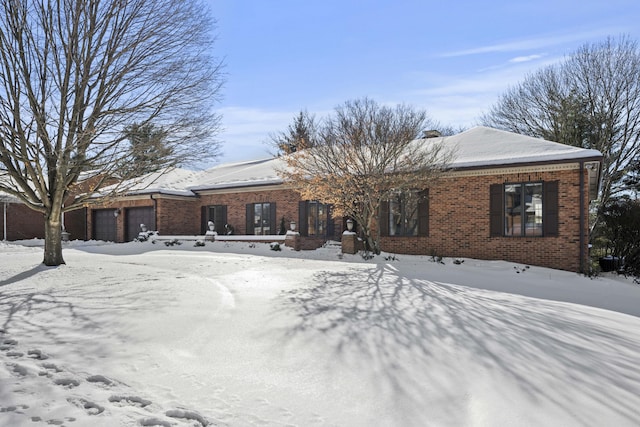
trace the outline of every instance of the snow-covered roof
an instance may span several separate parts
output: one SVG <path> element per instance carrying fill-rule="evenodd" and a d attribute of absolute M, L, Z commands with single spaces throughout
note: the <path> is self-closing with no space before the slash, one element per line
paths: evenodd
<path fill-rule="evenodd" d="M 125 183 L 127 195 L 154 194 L 160 194 L 184 196 L 195 196 L 195 192 L 204 190 L 255 186 L 284 183 L 282 178 L 278 176 L 276 170 L 285 166 L 284 160 L 277 158 L 264 159 L 219 165 L 203 171 L 195 171 L 177 168 L 164 172 L 155 172 L 144 176 L 129 184 Z"/>
<path fill-rule="evenodd" d="M 499 166 L 527 163 L 538 163 L 576 160 L 597 159 L 601 158 L 601 154 L 598 150 L 584 149 L 528 136 L 486 127 L 476 127 L 453 136 L 421 139 L 415 141 L 419 143 L 426 144 L 444 143 L 446 147 L 454 150 L 455 154 L 450 166 L 456 169 L 463 168 Z"/>
<path fill-rule="evenodd" d="M 286 167 L 286 163 L 280 158 L 271 158 L 258 160 L 220 165 L 204 171 L 198 177 L 199 183 L 189 188 L 193 191 L 235 187 L 242 187 L 283 183 L 283 179 L 277 174 L 277 170 Z"/>
<path fill-rule="evenodd" d="M 0 203 L 19 203 L 20 201 L 18 198 L 8 193 L 1 191 L 0 192 Z"/>
<path fill-rule="evenodd" d="M 5 191 L 0 190 L 0 203 L 20 203 L 20 200 L 15 196 Z M 18 188 L 13 183 L 13 181 L 8 173 L 4 171 L 0 171 L 0 184 L 3 184 L 7 188 Z"/>
<path fill-rule="evenodd" d="M 456 135 L 414 140 L 415 145 L 427 147 L 431 144 L 443 143 L 446 147 L 453 150 L 455 154 L 449 166 L 455 169 L 508 166 L 509 165 L 586 160 L 599 160 L 602 154 L 596 150 L 589 150 L 486 127 L 476 127 Z M 200 191 L 220 189 L 282 184 L 283 180 L 276 171 L 285 168 L 287 164 L 281 157 L 256 160 L 219 165 L 203 171 L 193 171 L 182 169 L 174 169 L 168 172 L 155 172 L 144 177 L 129 190 L 127 194 L 165 194 L 191 196 Z"/>
<path fill-rule="evenodd" d="M 162 194 L 184 196 L 192 196 L 195 194 L 189 190 L 189 187 L 194 185 L 199 182 L 199 178 L 202 172 L 178 168 L 175 168 L 168 171 L 164 171 L 154 172 L 146 175 L 141 178 L 127 190 L 127 194 L 131 195 L 138 194 Z"/>

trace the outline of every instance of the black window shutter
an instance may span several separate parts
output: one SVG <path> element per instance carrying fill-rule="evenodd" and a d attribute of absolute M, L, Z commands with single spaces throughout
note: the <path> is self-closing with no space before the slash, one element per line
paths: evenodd
<path fill-rule="evenodd" d="M 214 221 L 216 227 L 216 231 L 221 232 L 224 230 L 224 227 L 227 222 L 227 207 L 224 205 L 216 205 L 213 209 L 213 219 L 209 217 L 209 221 Z"/>
<path fill-rule="evenodd" d="M 298 231 L 301 236 L 308 236 L 308 201 L 299 201 L 298 222 Z"/>
<path fill-rule="evenodd" d="M 553 237 L 558 236 L 559 232 L 558 215 L 559 206 L 558 197 L 558 181 L 552 181 L 548 182 L 543 182 L 543 235 Z"/>
<path fill-rule="evenodd" d="M 208 217 L 207 216 L 208 212 L 208 207 L 206 206 L 202 206 L 201 209 L 201 234 L 205 234 L 208 229 L 207 225 L 208 221 Z"/>
<path fill-rule="evenodd" d="M 492 184 L 490 187 L 490 237 L 501 237 L 503 234 L 503 194 L 504 188 L 502 184 Z"/>
<path fill-rule="evenodd" d="M 254 225 L 254 204 L 247 204 L 246 207 L 246 225 L 245 234 L 247 235 L 251 235 L 255 234 Z"/>
<path fill-rule="evenodd" d="M 270 234 L 277 234 L 278 232 L 277 226 L 276 209 L 276 203 L 271 203 L 269 204 L 270 208 Z"/>
<path fill-rule="evenodd" d="M 332 216 L 332 210 L 333 210 L 331 205 L 326 205 L 327 217 L 326 236 L 329 237 L 333 237 L 335 233 L 335 227 L 334 220 Z"/>
<path fill-rule="evenodd" d="M 420 198 L 418 202 L 418 236 L 421 236 L 425 237 L 429 235 L 429 196 L 428 190 L 425 190 L 420 193 Z"/>
<path fill-rule="evenodd" d="M 220 224 L 216 224 L 216 230 L 220 230 L 220 231 L 224 230 L 224 226 L 227 225 L 227 205 L 221 205 L 220 208 Z"/>
<path fill-rule="evenodd" d="M 380 216 L 379 220 L 380 226 L 380 236 L 389 236 L 389 201 L 382 201 L 380 205 Z"/>

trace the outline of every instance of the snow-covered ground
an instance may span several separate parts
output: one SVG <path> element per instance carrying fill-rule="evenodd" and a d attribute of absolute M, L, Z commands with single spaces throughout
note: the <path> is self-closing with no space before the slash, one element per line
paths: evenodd
<path fill-rule="evenodd" d="M 43 267 L 41 242 L 0 243 L 0 426 L 66 425 L 77 426 L 638 426 L 640 417 L 640 286 L 620 277 L 586 278 L 572 273 L 500 262 L 466 260 L 458 266 L 447 258 L 444 265 L 419 256 L 377 257 L 367 262 L 356 256 L 341 256 L 335 246 L 309 252 L 271 251 L 267 243 L 215 242 L 199 248 L 189 243 L 174 247 L 148 243 L 108 244 L 70 242 L 63 251 L 67 264 L 58 268 Z"/>

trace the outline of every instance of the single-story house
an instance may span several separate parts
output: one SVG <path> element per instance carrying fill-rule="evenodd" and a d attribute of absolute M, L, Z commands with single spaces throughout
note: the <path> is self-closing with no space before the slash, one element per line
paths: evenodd
<path fill-rule="evenodd" d="M 416 183 L 416 192 L 421 196 L 408 200 L 391 200 L 383 205 L 380 214 L 381 249 L 398 254 L 417 254 L 502 260 L 574 271 L 583 271 L 588 258 L 589 204 L 598 194 L 602 156 L 598 151 L 579 148 L 486 127 L 477 127 L 453 136 L 426 138 L 415 142 L 427 144 L 441 142 L 456 152 L 449 171 L 440 179 L 426 188 Z M 226 164 L 197 172 L 178 169 L 165 174 L 152 174 L 145 178 L 146 182 L 105 206 L 87 208 L 85 225 L 86 235 L 71 238 L 101 239 L 119 242 L 130 241 L 138 235 L 141 223 L 166 235 L 203 234 L 210 220 L 218 233 L 232 232 L 241 235 L 269 235 L 281 233 L 294 220 L 306 247 L 313 248 L 329 239 L 339 240 L 345 228 L 344 219 L 334 217 L 330 206 L 311 200 L 303 200 L 276 172 L 285 165 L 281 157 Z"/>

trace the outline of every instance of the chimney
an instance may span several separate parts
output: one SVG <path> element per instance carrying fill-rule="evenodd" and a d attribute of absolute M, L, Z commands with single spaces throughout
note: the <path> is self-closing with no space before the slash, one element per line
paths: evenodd
<path fill-rule="evenodd" d="M 440 137 L 443 135 L 437 130 L 427 130 L 423 132 L 423 139 Z"/>

